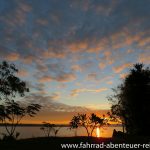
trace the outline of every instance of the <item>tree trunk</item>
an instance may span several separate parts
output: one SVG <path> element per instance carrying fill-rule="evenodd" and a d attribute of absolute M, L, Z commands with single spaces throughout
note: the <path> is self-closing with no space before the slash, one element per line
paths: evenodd
<path fill-rule="evenodd" d="M 88 138 L 90 135 L 90 134 L 87 127 L 85 127 L 85 128 L 87 132 Z"/>

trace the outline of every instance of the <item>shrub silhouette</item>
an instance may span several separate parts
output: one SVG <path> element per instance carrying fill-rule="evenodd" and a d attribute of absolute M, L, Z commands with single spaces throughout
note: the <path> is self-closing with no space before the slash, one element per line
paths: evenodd
<path fill-rule="evenodd" d="M 73 116 L 72 120 L 70 122 L 70 128 L 73 129 L 77 129 L 79 127 L 84 127 L 86 130 L 88 138 L 90 135 L 91 137 L 95 128 L 99 127 L 99 128 L 105 125 L 108 125 L 108 120 L 104 118 L 106 117 L 103 114 L 103 118 L 98 117 L 96 114 L 93 113 L 89 116 L 86 115 L 88 114 L 79 114 L 75 116 Z"/>
<path fill-rule="evenodd" d="M 62 127 L 58 127 L 54 124 L 52 124 L 47 122 L 43 122 L 43 124 L 41 128 L 40 129 L 44 132 L 45 136 L 50 137 L 50 134 L 53 132 L 55 136 L 56 137 L 58 133 L 61 128 Z"/>
<path fill-rule="evenodd" d="M 34 117 L 35 114 L 40 110 L 41 106 L 37 104 L 31 104 L 27 106 L 20 106 L 22 105 L 18 103 L 13 100 L 9 101 L 7 101 L 2 105 L 0 105 L 0 121 L 4 124 L 6 131 L 9 137 L 10 136 L 14 137 L 14 135 L 16 128 L 20 123 L 21 119 L 27 115 L 31 116 L 29 117 Z M 19 135 L 17 132 L 15 137 L 18 137 Z"/>

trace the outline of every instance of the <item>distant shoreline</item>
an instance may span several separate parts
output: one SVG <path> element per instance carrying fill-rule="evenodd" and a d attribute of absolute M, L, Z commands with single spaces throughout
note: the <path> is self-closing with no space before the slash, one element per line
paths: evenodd
<path fill-rule="evenodd" d="M 17 126 L 24 127 L 40 127 L 44 124 L 20 124 Z M 69 127 L 69 124 L 55 124 L 55 127 Z M 123 125 L 119 124 L 113 124 L 111 125 L 107 126 L 109 127 L 120 127 Z M 0 123 L 0 127 L 6 126 L 4 124 Z M 7 124 L 7 126 L 11 126 L 11 124 Z"/>

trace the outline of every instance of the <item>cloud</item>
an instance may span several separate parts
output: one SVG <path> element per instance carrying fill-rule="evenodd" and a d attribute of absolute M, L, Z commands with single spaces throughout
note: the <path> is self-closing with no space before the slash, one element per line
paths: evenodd
<path fill-rule="evenodd" d="M 51 50 L 47 51 L 44 51 L 43 53 L 43 57 L 47 59 L 50 58 L 64 58 L 65 57 L 65 53 L 57 52 L 56 52 L 53 50 L 49 51 Z"/>
<path fill-rule="evenodd" d="M 77 65 L 73 65 L 71 68 L 72 70 L 77 72 L 81 72 L 82 70 L 81 66 Z"/>
<path fill-rule="evenodd" d="M 11 53 L 6 56 L 6 59 L 9 61 L 16 61 L 20 58 L 20 54 L 13 52 L 15 53 Z"/>
<path fill-rule="evenodd" d="M 97 80 L 98 78 L 97 77 L 97 73 L 91 73 L 87 75 L 87 79 L 90 80 Z"/>
<path fill-rule="evenodd" d="M 23 57 L 22 56 L 21 61 L 26 64 L 31 64 L 35 58 L 36 57 L 32 55 L 28 55 Z"/>
<path fill-rule="evenodd" d="M 18 76 L 23 77 L 27 77 L 29 74 L 30 73 L 26 70 L 22 69 L 23 70 L 19 70 L 18 75 Z"/>
<path fill-rule="evenodd" d="M 150 64 L 150 58 L 149 60 L 150 56 L 150 51 L 148 49 L 147 52 L 142 52 L 144 53 L 139 54 L 138 61 L 145 64 Z"/>
<path fill-rule="evenodd" d="M 40 77 L 38 81 L 42 83 L 47 82 L 49 82 L 53 80 L 54 79 L 50 76 L 45 76 L 47 75 Z"/>
<path fill-rule="evenodd" d="M 50 96 L 44 96 L 34 93 L 35 94 L 30 94 L 30 95 L 25 97 L 24 100 L 21 101 L 24 103 L 37 103 L 43 106 L 43 111 L 47 111 L 47 109 L 50 113 L 50 111 L 57 112 L 85 112 L 89 110 L 90 109 L 85 108 L 87 107 L 73 106 L 67 105 L 62 103 L 56 102 L 56 99 L 58 99 L 58 96 L 59 94 L 54 93 Z"/>
<path fill-rule="evenodd" d="M 58 93 L 52 93 L 50 97 L 50 99 L 55 100 L 61 99 L 60 98 L 60 93 L 56 92 Z"/>
<path fill-rule="evenodd" d="M 106 106 L 107 106 L 106 108 L 108 108 L 108 106 L 105 104 L 97 105 L 97 108 L 95 105 L 91 106 L 91 104 L 87 104 L 87 106 L 73 106 L 57 102 L 57 101 L 50 96 L 45 96 L 34 93 L 35 94 L 31 94 L 22 99 L 20 102 L 24 104 L 37 103 L 41 105 L 42 105 L 42 109 L 40 111 L 37 116 L 34 117 L 34 119 L 26 118 L 25 118 L 21 121 L 24 123 L 41 123 L 44 121 L 49 121 L 53 123 L 62 124 L 68 124 L 73 116 L 79 113 L 85 113 L 89 114 L 95 112 L 93 113 L 100 115 L 105 114 L 109 111 L 105 109 L 103 109 L 105 105 Z M 100 110 L 101 108 L 102 110 Z"/>
<path fill-rule="evenodd" d="M 38 63 L 37 64 L 37 69 L 42 72 L 44 72 L 48 71 L 48 68 L 46 64 Z"/>
<path fill-rule="evenodd" d="M 63 59 L 67 56 L 71 54 L 78 53 L 101 53 L 104 51 L 105 58 L 99 64 L 100 68 L 102 69 L 111 64 L 116 60 L 113 60 L 109 53 L 112 53 L 111 50 L 121 48 L 134 45 L 133 49 L 134 48 L 142 47 L 149 44 L 148 20 L 149 14 L 149 6 L 147 1 L 136 3 L 128 1 L 123 2 L 104 2 L 88 1 L 86 5 L 82 2 L 63 2 L 66 4 L 56 6 L 53 8 L 53 2 L 48 2 L 42 5 L 40 1 L 37 5 L 36 2 L 29 3 L 24 1 L 18 2 L 15 1 L 10 3 L 12 9 L 8 11 L 9 6 L 5 8 L 0 17 L 3 25 L 7 27 L 7 30 L 4 28 L 1 39 L 3 45 L 8 45 L 8 48 L 15 46 L 15 50 L 20 53 L 22 60 L 24 56 L 31 56 L 32 53 L 35 57 L 33 58 L 27 58 L 23 61 L 27 63 L 40 58 L 45 59 L 55 58 L 58 59 Z M 43 8 L 48 5 L 52 6 L 46 9 Z M 68 7 L 64 9 L 64 5 L 68 6 Z M 147 6 L 143 8 L 138 6 Z M 30 16 L 32 16 L 32 21 L 30 20 Z M 136 21 L 139 24 L 132 23 Z M 81 11 L 77 10 L 81 9 Z M 11 25 L 11 29 L 9 28 Z M 31 35 L 28 33 L 32 33 Z"/>
<path fill-rule="evenodd" d="M 80 0 L 72 1 L 64 1 L 58 2 L 54 0 L 44 2 L 31 0 L 30 2 L 25 0 L 17 1 L 3 1 L 1 2 L 0 13 L 1 30 L 0 39 L 0 58 L 9 60 L 18 65 L 22 64 L 24 68 L 28 68 L 28 73 L 35 75 L 29 79 L 34 87 L 34 91 L 43 95 L 48 95 L 49 93 L 44 85 L 48 82 L 57 86 L 61 84 L 66 85 L 66 90 L 72 94 L 72 96 L 85 92 L 89 92 L 93 93 L 100 92 L 96 87 L 99 82 L 103 84 L 111 84 L 111 81 L 116 79 L 114 72 L 119 74 L 121 77 L 125 68 L 130 66 L 130 62 L 138 61 L 149 64 L 149 55 L 150 43 L 149 39 L 150 35 L 150 25 L 149 21 L 150 11 L 150 2 L 146 0 L 140 1 L 135 0 L 117 1 L 95 1 L 87 0 L 86 3 Z M 68 106 L 64 105 L 55 104 L 55 109 L 58 110 L 57 107 L 59 105 L 59 110 L 63 111 L 67 110 Z M 90 80 L 97 80 L 98 77 L 98 81 L 93 85 Z M 72 109 L 77 109 L 69 106 L 69 111 Z M 24 76 L 26 72 L 21 72 L 22 76 Z M 82 87 L 80 90 L 75 87 Z M 37 80 L 40 85 L 36 85 Z M 70 88 L 75 90 L 70 92 Z M 37 97 L 34 96 L 34 102 Z M 89 90 L 85 88 L 89 86 Z M 48 97 L 48 99 L 52 99 L 52 97 Z M 50 101 L 49 107 L 52 105 Z M 76 81 L 71 83 L 66 82 Z"/>
<path fill-rule="evenodd" d="M 93 110 L 102 110 L 105 109 L 103 110 L 110 109 L 111 105 L 112 104 L 89 104 L 85 105 L 85 107 L 90 109 Z"/>
<path fill-rule="evenodd" d="M 88 48 L 88 42 L 86 41 L 75 41 L 71 43 L 68 43 L 67 48 L 68 46 L 68 50 L 69 49 L 73 52 L 77 52 L 85 50 Z"/>
<path fill-rule="evenodd" d="M 130 63 L 125 63 L 125 64 L 114 67 L 113 66 L 113 71 L 116 73 L 120 73 L 122 71 L 126 68 L 130 67 L 132 64 Z"/>
<path fill-rule="evenodd" d="M 144 46 L 150 43 L 150 37 L 145 37 L 141 38 L 138 42 L 139 46 Z"/>
<path fill-rule="evenodd" d="M 43 25 L 44 26 L 48 25 L 48 20 L 42 18 L 38 18 L 36 21 L 39 25 Z"/>
<path fill-rule="evenodd" d="M 76 79 L 76 75 L 72 73 L 62 73 L 64 74 L 60 74 L 59 76 L 53 78 L 57 81 L 60 82 L 68 82 L 72 81 Z"/>
<path fill-rule="evenodd" d="M 89 92 L 95 93 L 99 93 L 107 90 L 107 88 L 91 89 L 87 89 L 83 88 L 84 89 L 76 89 L 72 90 L 70 95 L 72 96 L 76 96 L 80 93 Z"/>
<path fill-rule="evenodd" d="M 123 79 L 125 79 L 127 77 L 128 73 L 122 73 L 121 75 L 120 73 L 120 78 Z"/>
<path fill-rule="evenodd" d="M 108 81 L 107 84 L 111 85 L 112 83 L 113 85 L 113 81 Z"/>
<path fill-rule="evenodd" d="M 114 63 L 115 59 L 112 55 L 113 55 L 113 52 L 109 50 L 105 49 L 107 50 L 105 50 L 102 52 L 103 56 L 101 59 L 100 57 L 99 68 L 102 70 L 109 65 L 112 65 Z"/>
<path fill-rule="evenodd" d="M 41 82 L 48 82 L 52 81 L 63 82 L 70 82 L 76 79 L 76 75 L 72 73 L 68 73 L 62 72 L 62 74 L 58 74 L 54 76 L 46 75 L 43 76 L 38 78 L 38 81 Z"/>
<path fill-rule="evenodd" d="M 103 69 L 108 65 L 104 62 L 100 62 L 99 64 L 99 68 L 102 69 Z"/>
<path fill-rule="evenodd" d="M 14 5 L 12 2 L 12 10 L 7 12 L 7 14 L 5 14 L 2 18 L 2 19 L 8 26 L 13 28 L 17 26 L 22 25 L 26 22 L 27 16 L 27 15 L 32 9 L 32 8 L 29 4 L 24 1 L 15 2 L 14 0 Z"/>

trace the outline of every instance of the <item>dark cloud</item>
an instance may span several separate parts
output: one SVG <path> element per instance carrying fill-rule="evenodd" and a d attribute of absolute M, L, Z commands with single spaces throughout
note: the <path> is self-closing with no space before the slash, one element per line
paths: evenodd
<path fill-rule="evenodd" d="M 84 107 L 76 106 L 72 106 L 57 102 L 55 100 L 58 95 L 58 94 L 55 93 L 50 96 L 44 96 L 37 94 L 32 94 L 28 96 L 27 95 L 23 101 L 22 99 L 22 102 L 27 103 L 37 103 L 41 105 L 42 105 L 43 109 L 43 111 L 47 110 L 51 111 L 62 112 L 83 112 L 87 111 L 85 112 L 91 111 L 88 108 Z"/>

